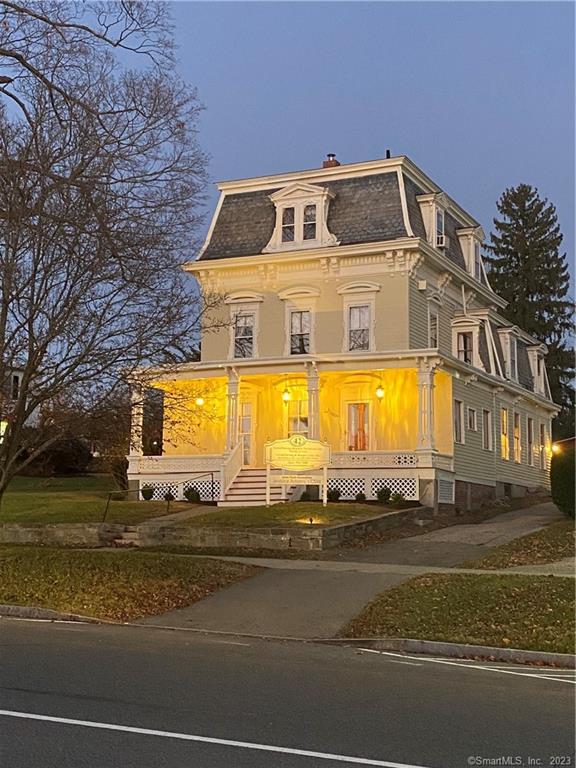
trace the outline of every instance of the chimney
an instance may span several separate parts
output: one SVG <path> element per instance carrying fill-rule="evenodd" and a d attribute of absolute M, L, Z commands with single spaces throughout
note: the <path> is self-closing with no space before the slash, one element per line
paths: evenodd
<path fill-rule="evenodd" d="M 390 149 L 386 149 L 386 159 L 390 159 L 391 155 Z"/>
<path fill-rule="evenodd" d="M 336 155 L 332 153 L 327 153 L 327 159 L 323 161 L 322 167 L 325 168 L 335 167 L 340 166 L 340 162 L 336 159 Z"/>

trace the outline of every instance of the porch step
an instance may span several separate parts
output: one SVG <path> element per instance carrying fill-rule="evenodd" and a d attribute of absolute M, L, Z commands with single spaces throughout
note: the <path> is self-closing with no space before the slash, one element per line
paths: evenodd
<path fill-rule="evenodd" d="M 256 506 L 265 505 L 266 501 L 266 470 L 261 468 L 242 468 L 227 492 L 223 501 L 218 502 L 218 506 Z M 279 503 L 283 501 L 282 494 L 282 487 L 276 485 L 270 487 L 270 499 L 271 503 Z"/>

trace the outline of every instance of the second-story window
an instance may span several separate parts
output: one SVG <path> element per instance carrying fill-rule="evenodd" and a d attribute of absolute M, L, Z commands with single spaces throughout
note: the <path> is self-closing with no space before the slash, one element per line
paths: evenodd
<path fill-rule="evenodd" d="M 360 305 L 358 306 L 351 306 L 348 308 L 349 314 L 348 346 L 349 351 L 368 351 L 370 346 L 370 305 Z"/>
<path fill-rule="evenodd" d="M 12 400 L 18 400 L 19 395 L 20 391 L 20 379 L 18 375 L 13 375 L 12 379 L 11 396 Z"/>
<path fill-rule="evenodd" d="M 460 332 L 457 336 L 457 354 L 459 360 L 472 365 L 473 359 L 473 336 L 471 332 Z"/>
<path fill-rule="evenodd" d="M 254 351 L 254 314 L 242 313 L 236 315 L 234 329 L 234 357 L 239 358 L 249 358 L 253 357 Z"/>
<path fill-rule="evenodd" d="M 433 309 L 429 309 L 429 333 L 428 344 L 429 348 L 438 348 L 438 312 Z"/>
<path fill-rule="evenodd" d="M 293 242 L 295 238 L 295 211 L 294 207 L 285 207 L 282 212 L 282 242 Z"/>
<path fill-rule="evenodd" d="M 290 354 L 309 354 L 310 350 L 310 337 L 311 317 L 309 311 L 294 310 L 290 314 Z"/>

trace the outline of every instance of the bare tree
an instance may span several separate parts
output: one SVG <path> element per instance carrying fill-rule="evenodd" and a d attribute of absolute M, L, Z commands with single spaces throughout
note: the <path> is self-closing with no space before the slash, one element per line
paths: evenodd
<path fill-rule="evenodd" d="M 200 107 L 196 94 L 173 74 L 169 21 L 164 4 L 126 2 L 97 4 L 46 2 L 19 4 L 0 1 L 0 92 L 7 102 L 0 106 L 0 418 L 5 430 L 0 443 L 0 498 L 12 476 L 73 425 L 103 407 L 119 385 L 142 373 L 144 367 L 193 359 L 200 321 L 218 297 L 201 297 L 178 267 L 189 255 L 199 223 L 197 211 L 205 183 L 206 159 L 197 144 L 196 129 Z M 119 50 L 143 54 L 135 71 L 120 66 L 113 54 Z M 17 395 L 7 386 L 14 371 L 21 372 Z"/>

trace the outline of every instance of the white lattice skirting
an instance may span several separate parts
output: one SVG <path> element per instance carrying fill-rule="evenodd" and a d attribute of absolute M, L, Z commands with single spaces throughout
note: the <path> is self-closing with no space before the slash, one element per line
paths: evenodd
<path fill-rule="evenodd" d="M 210 479 L 205 480 L 192 480 L 182 484 L 167 482 L 155 482 L 151 480 L 140 480 L 140 490 L 145 486 L 154 486 L 153 500 L 163 500 L 166 493 L 171 493 L 177 501 L 185 500 L 184 492 L 187 488 L 194 487 L 199 491 L 201 501 L 212 501 L 212 483 Z M 213 489 L 214 497 L 214 501 L 218 501 L 220 493 L 220 484 L 218 480 L 214 480 Z"/>
<path fill-rule="evenodd" d="M 354 500 L 357 494 L 361 492 L 365 494 L 367 499 L 375 499 L 380 488 L 388 487 L 392 493 L 402 493 L 406 500 L 418 500 L 418 486 L 417 479 L 412 477 L 370 478 L 357 477 L 355 478 L 328 478 L 328 490 L 335 489 L 340 490 L 342 500 Z"/>

